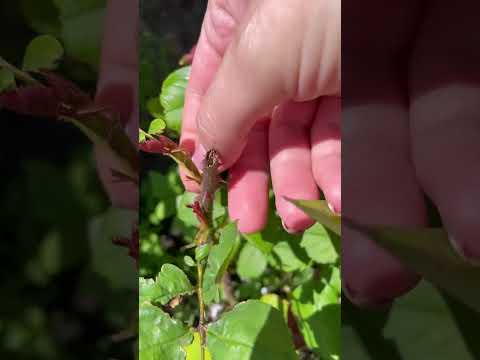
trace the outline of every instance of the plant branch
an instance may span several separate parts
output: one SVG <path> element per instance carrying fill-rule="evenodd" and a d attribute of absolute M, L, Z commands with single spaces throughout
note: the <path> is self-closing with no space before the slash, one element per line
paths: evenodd
<path fill-rule="evenodd" d="M 198 201 L 204 222 L 201 226 L 197 235 L 197 247 L 204 245 L 208 243 L 213 243 L 213 235 L 215 231 L 213 227 L 213 203 L 215 195 L 220 183 L 219 179 L 218 168 L 220 163 L 218 153 L 214 150 L 209 150 L 206 155 L 203 167 L 201 186 L 201 191 L 197 201 Z M 205 360 L 206 346 L 206 309 L 203 294 L 203 282 L 207 259 L 197 259 L 198 286 L 197 293 L 199 305 L 199 330 L 201 349 L 201 360 Z"/>
<path fill-rule="evenodd" d="M 44 85 L 40 83 L 40 82 L 29 75 L 28 73 L 21 70 L 12 65 L 0 56 L 0 67 L 2 67 L 10 71 L 19 79 L 25 82 L 30 84 L 44 86 Z"/>

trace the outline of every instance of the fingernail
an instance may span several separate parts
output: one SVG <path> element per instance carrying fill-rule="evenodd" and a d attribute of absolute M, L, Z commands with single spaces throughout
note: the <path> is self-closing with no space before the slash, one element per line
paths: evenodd
<path fill-rule="evenodd" d="M 282 218 L 281 223 L 282 221 L 282 225 L 284 229 L 284 230 L 290 234 L 294 234 L 299 233 L 289 228 L 286 224 Z"/>
<path fill-rule="evenodd" d="M 333 214 L 338 215 L 339 215 L 335 208 L 331 203 L 327 202 L 328 207 Z"/>
<path fill-rule="evenodd" d="M 194 163 L 200 171 L 203 167 L 203 163 L 205 156 L 207 152 L 205 148 L 200 144 L 196 146 L 195 151 L 192 157 L 192 159 Z"/>
<path fill-rule="evenodd" d="M 350 301 L 357 306 L 374 310 L 385 310 L 389 308 L 393 303 L 395 299 L 376 299 L 376 300 L 359 297 L 349 286 L 345 284 L 342 287 L 343 292 Z"/>
<path fill-rule="evenodd" d="M 462 244 L 456 240 L 454 236 L 450 235 L 449 234 L 449 238 L 450 242 L 457 253 L 468 263 L 473 266 L 480 266 L 480 256 L 475 252 L 470 249 L 466 244 Z"/>

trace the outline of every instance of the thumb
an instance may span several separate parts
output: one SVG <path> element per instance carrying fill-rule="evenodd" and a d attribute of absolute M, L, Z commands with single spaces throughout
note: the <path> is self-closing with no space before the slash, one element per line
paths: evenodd
<path fill-rule="evenodd" d="M 215 149 L 220 153 L 224 169 L 228 167 L 238 159 L 246 142 L 247 136 L 257 120 L 271 113 L 275 105 L 287 100 L 306 101 L 325 95 L 338 94 L 340 90 L 340 7 L 338 1 L 294 2 L 295 6 L 287 2 L 280 7 L 276 0 L 262 2 L 252 12 L 249 20 L 240 27 L 226 51 L 221 64 L 203 100 L 196 118 L 199 141 L 207 149 Z"/>
<path fill-rule="evenodd" d="M 257 120 L 270 113 L 275 105 L 284 100 L 287 96 L 282 75 L 284 71 L 274 53 L 269 53 L 268 49 L 274 49 L 272 34 L 263 32 L 261 26 L 251 26 L 249 31 L 240 31 L 233 39 L 226 51 L 221 64 L 209 88 L 204 97 L 196 119 L 199 140 L 204 149 L 215 149 L 221 154 L 222 168 L 229 168 L 238 158 L 246 142 L 247 136 Z"/>

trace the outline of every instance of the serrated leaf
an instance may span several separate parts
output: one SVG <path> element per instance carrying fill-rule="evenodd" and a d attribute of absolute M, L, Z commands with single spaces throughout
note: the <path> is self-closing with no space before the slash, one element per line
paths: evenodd
<path fill-rule="evenodd" d="M 326 227 L 341 237 L 341 217 L 332 213 L 328 206 L 326 201 L 322 200 L 297 200 L 287 199 L 298 207 L 308 215 L 322 225 Z"/>
<path fill-rule="evenodd" d="M 320 264 L 330 264 L 334 263 L 338 260 L 339 256 L 337 249 L 339 246 L 339 239 L 337 235 L 332 232 L 330 232 L 323 226 L 317 223 L 308 230 L 304 232 L 300 245 L 304 248 L 310 258 Z"/>
<path fill-rule="evenodd" d="M 232 259 L 239 241 L 240 237 L 235 223 L 231 223 L 223 229 L 220 235 L 219 243 L 211 248 L 204 276 L 204 297 L 207 304 L 208 304 L 219 298 L 220 294 L 220 289 L 218 285 L 223 275 L 227 269 Z"/>
<path fill-rule="evenodd" d="M 280 312 L 273 307 L 257 300 L 249 300 L 249 301 L 238 304 L 233 310 L 223 315 L 219 320 L 208 327 L 207 340 L 208 347 L 214 359 L 244 360 L 257 359 L 294 360 L 298 359 L 295 351 L 290 332 Z"/>
<path fill-rule="evenodd" d="M 54 37 L 50 35 L 42 35 L 33 39 L 28 45 L 26 49 L 23 61 L 23 70 L 27 71 L 44 70 L 42 69 L 51 70 L 56 68 L 59 60 L 61 59 L 64 53 L 63 47 L 59 41 Z"/>
<path fill-rule="evenodd" d="M 140 302 L 148 301 L 152 303 L 160 302 L 163 306 L 176 297 L 191 293 L 195 290 L 194 289 L 185 273 L 178 267 L 172 264 L 164 264 L 161 269 L 160 273 L 156 277 L 155 281 L 142 279 L 140 282 Z"/>
<path fill-rule="evenodd" d="M 338 268 L 332 268 L 323 270 L 321 280 L 312 280 L 299 286 L 293 291 L 291 302 L 292 310 L 297 319 L 301 331 L 307 346 L 318 354 L 324 359 L 329 359 L 333 360 L 339 357 L 340 351 L 340 345 L 341 307 L 340 300 L 341 296 L 340 291 L 340 274 Z"/>
<path fill-rule="evenodd" d="M 242 249 L 239 256 L 236 266 L 237 272 L 241 279 L 245 280 L 250 279 L 254 279 L 260 277 L 264 272 L 267 266 L 267 260 L 264 254 L 259 250 L 248 242 Z"/>
<path fill-rule="evenodd" d="M 171 318 L 160 309 L 148 303 L 144 303 L 140 305 L 139 314 L 139 360 L 184 360 L 186 356 L 185 348 L 193 342 L 193 337 L 189 329 L 180 322 Z"/>
<path fill-rule="evenodd" d="M 201 360 L 201 341 L 200 336 L 198 332 L 194 332 L 193 337 L 194 335 L 194 339 L 192 343 L 186 349 L 186 360 Z M 212 360 L 212 358 L 208 348 L 206 348 L 205 355 L 205 360 Z"/>
<path fill-rule="evenodd" d="M 442 228 L 435 228 L 411 229 L 380 226 L 361 226 L 355 225 L 356 230 L 363 231 L 381 246 L 385 248 L 400 259 L 404 264 L 434 284 L 442 288 L 460 301 L 468 305 L 480 312 L 480 287 L 478 286 L 480 277 L 480 266 L 475 266 L 468 263 L 456 253 L 449 240 L 448 235 Z"/>
<path fill-rule="evenodd" d="M 161 134 L 166 127 L 165 121 L 164 120 L 160 118 L 156 118 L 151 122 L 149 126 L 148 133 L 152 135 L 159 134 Z"/>

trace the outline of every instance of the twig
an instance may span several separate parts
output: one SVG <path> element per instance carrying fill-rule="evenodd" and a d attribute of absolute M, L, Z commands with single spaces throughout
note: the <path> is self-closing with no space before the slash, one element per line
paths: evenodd
<path fill-rule="evenodd" d="M 44 86 L 43 84 L 42 84 L 37 80 L 32 77 L 27 73 L 23 71 L 22 71 L 9 63 L 4 59 L 0 56 L 0 67 L 2 67 L 10 71 L 19 79 L 27 83 L 30 83 L 35 85 Z"/>
<path fill-rule="evenodd" d="M 198 199 L 205 223 L 201 225 L 197 242 L 197 246 L 201 246 L 213 241 L 213 236 L 214 232 L 213 225 L 213 204 L 215 193 L 220 183 L 219 179 L 218 168 L 220 164 L 218 153 L 214 150 L 209 150 L 206 155 L 204 163 L 202 176 L 201 189 Z M 197 293 L 199 305 L 199 330 L 201 349 L 201 360 L 205 360 L 206 346 L 206 311 L 203 293 L 204 274 L 206 265 L 206 259 L 197 260 L 198 286 Z"/>

